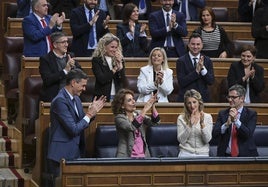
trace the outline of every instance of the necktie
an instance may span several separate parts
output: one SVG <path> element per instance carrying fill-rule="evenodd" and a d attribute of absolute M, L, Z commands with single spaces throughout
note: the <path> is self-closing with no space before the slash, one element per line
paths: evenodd
<path fill-rule="evenodd" d="M 48 49 L 49 47 L 48 51 L 51 51 L 53 48 L 51 40 L 49 35 L 47 35 L 46 38 L 49 44 L 49 46 Z M 45 19 L 41 19 L 41 21 L 43 28 L 47 27 L 47 25 Z"/>
<path fill-rule="evenodd" d="M 79 117 L 79 115 L 77 107 L 75 98 L 72 99 L 74 107 L 74 108 L 76 112 L 76 113 Z"/>
<path fill-rule="evenodd" d="M 94 27 L 93 24 L 90 32 L 89 35 L 89 47 L 93 48 L 95 46 L 94 33 Z M 92 12 L 90 9 L 89 14 L 89 23 L 92 19 Z"/>
<path fill-rule="evenodd" d="M 171 34 L 170 30 L 167 34 L 167 47 L 172 47 L 171 44 Z M 169 13 L 167 13 L 166 16 L 166 26 L 169 26 L 170 20 Z"/>
<path fill-rule="evenodd" d="M 145 0 L 140 0 L 140 9 L 144 9 L 145 7 Z"/>
<path fill-rule="evenodd" d="M 232 124 L 232 130 L 231 135 L 232 139 L 231 146 L 231 156 L 233 157 L 237 157 L 238 155 L 238 148 L 237 133 L 237 129 L 235 125 L 236 124 Z"/>
<path fill-rule="evenodd" d="M 193 63 L 194 67 L 195 68 L 196 68 L 197 62 L 197 58 L 193 58 L 194 64 Z"/>

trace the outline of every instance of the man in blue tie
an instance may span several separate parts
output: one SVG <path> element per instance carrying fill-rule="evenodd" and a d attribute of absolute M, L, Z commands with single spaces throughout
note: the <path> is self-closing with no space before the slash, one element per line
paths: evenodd
<path fill-rule="evenodd" d="M 150 14 L 152 10 L 152 7 L 151 2 L 153 2 L 156 0 L 121 0 L 121 1 L 123 4 L 124 5 L 128 3 L 134 3 L 139 9 L 139 20 L 148 20 Z"/>
<path fill-rule="evenodd" d="M 84 0 L 84 4 L 72 10 L 70 18 L 70 25 L 73 36 L 71 48 L 71 51 L 74 52 L 75 56 L 80 57 L 90 57 L 95 49 L 99 39 L 110 30 L 108 28 L 108 23 L 110 19 L 109 15 L 107 16 L 105 12 L 97 9 L 98 0 Z"/>
<path fill-rule="evenodd" d="M 162 4 L 162 9 L 151 13 L 149 17 L 149 28 L 152 39 L 151 44 L 151 49 L 155 48 L 156 47 L 162 47 L 164 48 L 166 52 L 168 57 L 179 57 L 185 54 L 186 50 L 185 51 L 185 46 L 183 41 L 182 38 L 183 37 L 187 36 L 188 33 L 184 14 L 177 11 L 172 10 L 172 7 L 174 3 L 174 0 L 160 0 L 161 6 Z"/>
<path fill-rule="evenodd" d="M 206 5 L 206 1 L 204 0 L 175 0 L 173 7 L 173 9 L 181 12 L 184 13 L 185 16 L 187 21 L 197 21 L 199 20 L 198 15 L 198 8 L 204 8 Z"/>

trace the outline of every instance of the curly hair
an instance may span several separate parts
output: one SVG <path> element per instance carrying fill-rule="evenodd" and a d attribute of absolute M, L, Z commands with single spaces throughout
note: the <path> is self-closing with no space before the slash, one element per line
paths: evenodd
<path fill-rule="evenodd" d="M 114 115 L 121 114 L 125 113 L 124 109 L 122 107 L 124 103 L 125 99 L 125 97 L 127 94 L 131 94 L 134 98 L 134 92 L 132 90 L 128 89 L 120 89 L 115 96 L 111 104 L 112 110 Z"/>
<path fill-rule="evenodd" d="M 197 91 L 194 89 L 189 89 L 191 90 L 187 90 L 184 95 L 184 118 L 187 124 L 189 125 L 190 123 L 191 112 L 188 108 L 187 106 L 188 98 L 190 98 L 191 97 L 196 99 L 199 103 L 199 112 L 203 111 L 204 107 L 204 105 L 201 94 Z"/>
<path fill-rule="evenodd" d="M 115 41 L 118 43 L 118 49 L 120 53 L 121 56 L 122 54 L 122 48 L 119 38 L 112 34 L 112 33 L 108 33 L 106 34 L 101 38 L 100 39 L 98 43 L 97 47 L 94 51 L 92 55 L 92 57 L 101 57 L 104 63 L 105 60 L 104 60 L 106 53 L 106 49 L 104 48 L 112 42 Z"/>
<path fill-rule="evenodd" d="M 164 48 L 159 47 L 155 47 L 155 49 L 154 47 L 150 53 L 148 63 L 148 65 L 153 65 L 152 62 L 152 58 L 153 52 L 158 51 L 160 51 L 162 53 L 163 57 L 162 67 L 163 69 L 164 70 L 168 68 L 169 68 L 167 58 L 166 52 L 165 52 Z"/>

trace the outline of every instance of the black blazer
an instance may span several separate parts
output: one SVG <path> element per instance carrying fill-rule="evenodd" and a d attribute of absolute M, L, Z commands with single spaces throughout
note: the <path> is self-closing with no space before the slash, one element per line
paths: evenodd
<path fill-rule="evenodd" d="M 71 48 L 71 51 L 75 53 L 75 56 L 82 56 L 80 57 L 87 56 L 91 56 L 92 52 L 86 48 L 88 47 L 89 35 L 90 31 L 93 27 L 89 24 L 86 16 L 85 11 L 84 5 L 83 5 L 72 10 L 70 18 L 70 25 L 73 36 Z M 96 23 L 96 27 L 97 41 L 105 34 L 110 31 L 108 30 L 103 27 L 103 23 L 106 18 L 106 14 L 104 11 L 100 10 L 99 15 L 99 17 Z M 96 13 L 97 9 L 95 9 Z"/>
<path fill-rule="evenodd" d="M 255 70 L 255 75 L 253 79 L 251 78 L 250 77 L 249 83 L 249 87 L 250 99 L 252 103 L 259 102 L 261 102 L 261 99 L 259 95 L 264 89 L 265 84 L 264 79 L 264 68 L 255 63 L 253 63 L 252 66 Z M 245 76 L 244 67 L 243 63 L 240 60 L 239 62 L 235 62 L 231 64 L 228 74 L 227 78 L 228 82 L 228 86 L 230 87 L 236 84 L 239 84 L 242 85 L 246 90 L 247 86 L 247 81 L 243 82 L 242 78 Z"/>
<path fill-rule="evenodd" d="M 57 58 L 53 51 L 52 51 L 45 55 L 41 57 L 40 58 L 40 63 L 39 70 L 43 83 L 42 88 L 40 94 L 40 100 L 46 102 L 51 102 L 53 98 L 57 95 L 60 89 L 61 81 L 65 79 L 66 79 L 66 75 L 63 70 L 59 70 L 57 65 L 56 58 Z M 81 67 L 78 62 L 75 62 L 75 68 L 77 68 L 81 69 Z M 66 63 L 68 59 L 66 57 Z"/>
<path fill-rule="evenodd" d="M 92 69 L 94 74 L 96 78 L 95 84 L 94 95 L 98 97 L 102 96 L 100 95 L 105 95 L 107 98 L 108 103 L 110 100 L 110 94 L 111 90 L 112 80 L 114 80 L 114 81 L 116 92 L 120 89 L 125 87 L 126 85 L 125 67 L 121 70 L 117 72 L 114 75 L 113 73 L 110 69 L 108 64 L 105 60 L 104 62 L 101 57 L 93 57 L 92 60 Z M 123 65 L 124 66 L 124 62 Z"/>
<path fill-rule="evenodd" d="M 123 56 L 126 57 L 142 57 L 146 56 L 147 52 L 147 45 L 148 47 L 147 41 L 147 37 L 143 36 L 142 38 L 140 35 L 140 31 L 141 25 L 137 23 L 135 25 L 135 29 L 134 36 L 133 40 L 131 40 L 127 37 L 126 33 L 130 32 L 128 24 L 124 24 L 120 23 L 117 26 L 117 35 L 120 40 L 122 46 L 123 52 Z"/>
<path fill-rule="evenodd" d="M 256 126 L 257 119 L 257 115 L 255 111 L 252 110 L 245 107 L 244 106 L 240 117 L 241 125 L 241 126 L 238 130 L 238 137 L 239 157 L 243 157 L 244 156 L 248 157 L 253 156 L 258 156 L 258 154 L 256 146 L 254 141 L 253 136 Z M 226 130 L 224 134 L 221 134 L 221 126 L 226 122 L 229 115 L 229 110 L 231 109 L 226 109 L 219 112 L 217 120 L 212 132 L 213 139 L 218 139 L 217 157 L 218 156 L 225 156 L 226 150 L 228 146 L 230 138 L 231 132 L 231 126 Z"/>
<path fill-rule="evenodd" d="M 184 94 L 187 90 L 192 89 L 199 91 L 202 96 L 203 100 L 206 102 L 210 101 L 210 95 L 208 87 L 208 85 L 212 85 L 214 82 L 214 73 L 213 66 L 212 62 L 209 57 L 205 56 L 204 57 L 204 65 L 208 71 L 206 75 L 202 77 L 202 75 L 197 73 L 194 67 L 190 58 L 189 53 L 186 53 L 185 55 L 179 58 L 176 64 L 177 77 L 179 86 L 178 101 L 179 102 L 183 102 L 184 98 Z"/>

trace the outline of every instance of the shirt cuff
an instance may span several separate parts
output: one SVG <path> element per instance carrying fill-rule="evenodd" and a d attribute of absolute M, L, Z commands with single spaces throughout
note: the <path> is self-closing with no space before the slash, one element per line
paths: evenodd
<path fill-rule="evenodd" d="M 133 36 L 131 32 L 127 32 L 126 35 L 127 36 L 129 40 L 133 40 L 134 37 Z"/>
<path fill-rule="evenodd" d="M 90 122 L 90 119 L 86 114 L 83 119 L 88 123 Z"/>
<path fill-rule="evenodd" d="M 68 73 L 65 69 L 64 69 L 63 70 L 66 76 Z"/>
<path fill-rule="evenodd" d="M 228 127 L 226 124 L 226 123 L 222 125 L 221 128 L 221 134 L 224 134 L 226 130 Z"/>
<path fill-rule="evenodd" d="M 202 76 L 206 75 L 208 71 L 207 70 L 204 66 L 201 70 L 201 74 Z"/>

